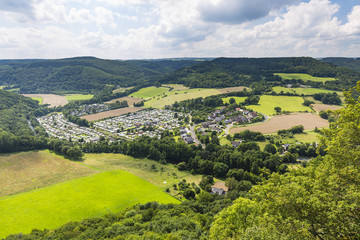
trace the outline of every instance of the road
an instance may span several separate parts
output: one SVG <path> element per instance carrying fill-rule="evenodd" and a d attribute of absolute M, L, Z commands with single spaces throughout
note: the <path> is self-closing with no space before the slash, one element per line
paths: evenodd
<path fill-rule="evenodd" d="M 189 115 L 189 127 L 191 135 L 191 136 L 194 140 L 194 141 L 197 145 L 201 145 L 203 149 L 205 149 L 205 145 L 200 142 L 197 137 L 195 133 L 195 125 L 191 125 L 192 121 L 192 117 L 193 116 Z"/>

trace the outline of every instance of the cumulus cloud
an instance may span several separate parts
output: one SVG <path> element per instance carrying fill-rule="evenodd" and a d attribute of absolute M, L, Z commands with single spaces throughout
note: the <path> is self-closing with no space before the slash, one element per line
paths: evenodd
<path fill-rule="evenodd" d="M 202 19 L 206 21 L 224 23 L 232 24 L 236 24 L 257 19 L 266 16 L 273 10 L 279 9 L 286 6 L 299 2 L 298 0 L 250 0 L 252 1 L 244 0 L 210 0 L 206 1 L 202 1 L 198 8 Z"/>

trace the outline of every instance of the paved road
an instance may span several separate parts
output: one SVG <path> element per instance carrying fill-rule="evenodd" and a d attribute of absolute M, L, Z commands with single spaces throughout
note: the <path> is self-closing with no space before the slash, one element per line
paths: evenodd
<path fill-rule="evenodd" d="M 205 149 L 205 145 L 200 142 L 197 137 L 195 133 L 195 125 L 191 125 L 192 121 L 192 117 L 193 116 L 189 115 L 189 124 L 190 122 L 189 126 L 191 127 L 189 127 L 191 135 L 191 136 L 194 140 L 195 143 L 202 146 L 203 149 Z"/>

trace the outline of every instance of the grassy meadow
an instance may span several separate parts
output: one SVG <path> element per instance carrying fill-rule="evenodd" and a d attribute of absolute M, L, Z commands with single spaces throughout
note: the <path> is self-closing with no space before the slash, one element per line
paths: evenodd
<path fill-rule="evenodd" d="M 40 105 L 41 104 L 43 103 L 43 98 L 41 97 L 31 97 L 32 99 L 38 101 Z"/>
<path fill-rule="evenodd" d="M 279 76 L 283 79 L 296 79 L 306 81 L 323 82 L 329 81 L 333 81 L 337 80 L 335 78 L 325 77 L 315 77 L 308 74 L 296 73 L 275 73 L 273 74 Z"/>
<path fill-rule="evenodd" d="M 294 112 L 307 111 L 311 112 L 310 108 L 303 105 L 302 104 L 304 101 L 302 97 L 290 96 L 278 96 L 262 95 L 260 98 L 259 104 L 257 105 L 251 105 L 247 107 L 250 108 L 254 110 L 255 111 L 262 113 L 266 115 L 271 115 L 275 114 L 275 112 L 274 108 L 277 107 L 281 107 L 282 110 L 287 111 Z"/>
<path fill-rule="evenodd" d="M 109 212 L 118 212 L 125 208 L 138 203 L 145 203 L 151 201 L 157 201 L 161 203 L 178 203 L 179 201 L 164 192 L 159 188 L 144 180 L 130 173 L 120 170 L 115 171 L 109 171 L 53 185 L 36 190 L 7 197 L 0 198 L 0 207 L 1 211 L 0 226 L 0 238 L 13 233 L 28 233 L 34 228 L 42 229 L 47 228 L 55 228 L 70 221 L 77 221 L 86 218 L 100 216 Z"/>
<path fill-rule="evenodd" d="M 337 94 L 341 96 L 344 94 L 340 91 L 335 91 L 323 89 L 315 88 L 290 88 L 280 87 L 276 86 L 278 87 L 273 87 L 273 91 L 277 92 L 275 93 L 280 93 L 282 90 L 285 94 L 287 92 L 291 93 L 295 93 L 294 92 L 299 95 L 303 95 L 301 94 L 308 95 L 313 95 L 317 93 L 328 93 L 337 92 Z"/>
<path fill-rule="evenodd" d="M 88 100 L 94 97 L 93 96 L 92 94 L 85 94 L 87 95 L 81 94 L 69 94 L 65 96 L 68 101 L 73 101 Z"/>
<path fill-rule="evenodd" d="M 225 97 L 227 98 L 222 98 L 224 104 L 227 103 L 229 103 L 229 99 L 232 98 L 234 98 L 236 103 L 238 104 L 242 102 L 244 102 L 247 97 Z"/>
<path fill-rule="evenodd" d="M 138 91 L 131 94 L 128 96 L 139 98 L 145 99 L 155 97 L 161 95 L 169 90 L 168 88 L 160 87 L 145 87 L 147 88 L 143 88 Z"/>

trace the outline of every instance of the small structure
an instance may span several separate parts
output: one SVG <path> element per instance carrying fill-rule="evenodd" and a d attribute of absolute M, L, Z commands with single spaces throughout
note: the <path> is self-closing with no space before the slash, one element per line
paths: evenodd
<path fill-rule="evenodd" d="M 238 140 L 240 141 L 233 141 L 232 140 L 231 145 L 236 148 L 242 143 L 242 140 Z"/>
<path fill-rule="evenodd" d="M 212 191 L 211 192 L 212 194 L 225 195 L 226 193 L 226 191 L 224 189 L 215 187 L 212 187 Z"/>

